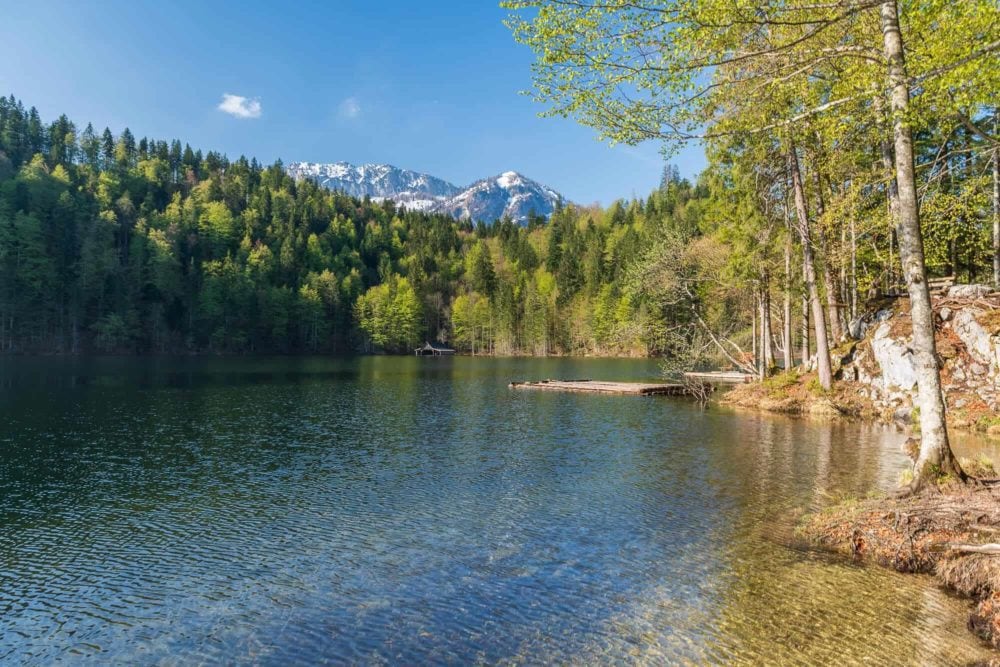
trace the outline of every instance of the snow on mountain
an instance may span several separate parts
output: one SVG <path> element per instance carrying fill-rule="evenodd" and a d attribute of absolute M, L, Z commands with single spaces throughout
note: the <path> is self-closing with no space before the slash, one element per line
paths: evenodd
<path fill-rule="evenodd" d="M 411 209 L 449 214 L 457 218 L 489 222 L 506 216 L 521 224 L 525 224 L 531 211 L 547 218 L 563 198 L 553 190 L 510 170 L 496 177 L 480 180 L 463 189 L 443 180 L 429 175 L 380 164 L 353 165 L 345 162 L 327 164 L 295 162 L 288 166 L 288 173 L 297 179 L 309 178 L 330 189 L 338 190 L 357 197 L 369 196 L 377 200 L 390 199 Z"/>
<path fill-rule="evenodd" d="M 328 164 L 293 162 L 286 169 L 295 179 L 308 178 L 316 181 L 322 186 L 358 197 L 369 196 L 376 200 L 391 199 L 412 209 L 428 210 L 461 190 L 457 186 L 432 176 L 383 164 L 368 164 L 357 166 L 344 162 Z"/>
<path fill-rule="evenodd" d="M 488 221 L 508 217 L 519 223 L 525 223 L 531 211 L 546 218 L 551 214 L 562 197 L 554 191 L 513 171 L 508 171 L 496 177 L 479 180 L 461 192 L 451 197 L 438 206 L 435 210 L 448 213 L 457 218 Z"/>

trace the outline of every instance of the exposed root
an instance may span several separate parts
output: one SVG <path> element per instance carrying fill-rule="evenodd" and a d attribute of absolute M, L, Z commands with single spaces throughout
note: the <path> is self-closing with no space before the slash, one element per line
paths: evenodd
<path fill-rule="evenodd" d="M 934 574 L 942 584 L 978 601 L 969 621 L 969 628 L 1000 650 L 1000 530 L 1000 489 L 990 480 L 986 483 L 965 486 L 955 485 L 941 489 L 933 487 L 906 496 L 846 502 L 806 518 L 798 531 L 812 542 L 829 549 L 904 572 Z"/>

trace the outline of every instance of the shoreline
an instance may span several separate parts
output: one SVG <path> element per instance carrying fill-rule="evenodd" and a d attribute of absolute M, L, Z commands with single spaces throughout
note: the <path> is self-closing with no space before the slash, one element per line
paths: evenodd
<path fill-rule="evenodd" d="M 0 359 L 13 358 L 141 358 L 198 357 L 227 358 L 306 357 L 351 358 L 376 357 L 415 357 L 413 353 L 360 352 L 354 351 L 306 351 L 288 352 L 274 351 L 252 352 L 174 351 L 151 352 L 91 351 L 64 352 L 60 351 L 0 352 Z M 649 360 L 664 359 L 662 355 L 643 355 L 579 353 L 556 354 L 552 353 L 542 355 L 525 353 L 496 354 L 474 354 L 462 352 L 449 355 L 426 355 L 431 358 L 450 357 L 511 359 L 528 358 L 538 359 L 553 358 L 592 359 Z"/>
<path fill-rule="evenodd" d="M 857 420 L 870 423 L 895 426 L 906 431 L 912 431 L 915 421 L 914 408 L 880 409 L 864 393 L 865 385 L 855 382 L 838 379 L 830 391 L 823 391 L 814 386 L 815 373 L 798 374 L 793 371 L 773 376 L 765 380 L 735 386 L 719 397 L 719 405 L 746 409 L 763 413 L 800 417 Z M 946 416 L 948 430 L 990 437 L 1000 437 L 1000 423 L 995 413 L 984 407 L 974 412 L 949 406 Z"/>
<path fill-rule="evenodd" d="M 990 479 L 968 488 L 953 486 L 933 489 L 907 497 L 874 496 L 859 500 L 845 500 L 821 511 L 804 516 L 795 532 L 810 545 L 846 557 L 858 562 L 873 564 L 907 574 L 930 574 L 938 585 L 969 600 L 973 605 L 967 621 L 967 629 L 995 650 L 1000 650 L 1000 563 L 992 547 L 983 543 L 998 539 L 1000 532 L 1000 479 Z M 1000 665 L 1000 655 L 986 664 Z M 977 472 L 996 473 L 991 468 Z"/>
<path fill-rule="evenodd" d="M 801 518 L 795 533 L 810 546 L 860 562 L 881 566 L 901 573 L 931 575 L 938 585 L 971 601 L 967 628 L 994 650 L 1000 649 L 1000 549 L 1000 511 L 1000 478 L 991 461 L 961 459 L 962 468 L 976 481 L 966 487 L 947 480 L 916 495 L 898 497 L 886 493 L 844 500 Z M 895 426 L 910 436 L 905 446 L 912 459 L 911 447 L 915 444 L 912 411 L 879 410 L 861 391 L 863 384 L 838 380 L 829 392 L 818 391 L 810 383 L 816 374 L 786 374 L 734 388 L 719 398 L 720 405 L 766 414 L 829 420 L 848 420 Z M 998 429 L 990 417 L 972 420 L 952 409 L 947 416 L 949 430 L 983 436 L 996 436 Z M 985 664 L 1000 666 L 1000 655 Z M 985 548 L 989 553 L 976 552 Z"/>

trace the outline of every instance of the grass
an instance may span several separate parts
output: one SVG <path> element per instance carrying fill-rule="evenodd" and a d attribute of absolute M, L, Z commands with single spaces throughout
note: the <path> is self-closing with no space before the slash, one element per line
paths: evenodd
<path fill-rule="evenodd" d="M 829 390 L 825 389 L 819 381 L 818 377 L 814 377 L 806 385 L 807 390 L 813 395 L 819 397 L 829 395 Z"/>
<path fill-rule="evenodd" d="M 959 463 L 965 473 L 978 478 L 991 478 L 996 476 L 996 472 L 994 464 L 992 460 L 984 454 L 982 453 L 973 458 L 963 457 L 959 459 Z"/>
<path fill-rule="evenodd" d="M 773 398 L 779 398 L 785 394 L 787 389 L 794 386 L 798 383 L 799 377 L 797 372 L 793 370 L 771 376 L 765 379 L 762 384 L 769 395 Z"/>

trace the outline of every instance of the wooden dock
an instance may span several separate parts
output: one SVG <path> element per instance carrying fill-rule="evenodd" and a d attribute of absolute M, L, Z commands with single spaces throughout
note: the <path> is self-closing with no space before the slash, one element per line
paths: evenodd
<path fill-rule="evenodd" d="M 710 383 L 743 384 L 755 381 L 755 376 L 750 374 L 734 371 L 708 371 L 706 372 L 685 372 L 684 377 L 689 380 L 700 381 Z"/>
<path fill-rule="evenodd" d="M 574 380 L 570 381 L 554 380 L 543 380 L 531 382 L 510 382 L 509 387 L 513 389 L 528 389 L 567 392 L 579 392 L 626 395 L 639 395 L 644 396 L 659 395 L 678 396 L 690 394 L 690 388 L 683 384 L 664 384 L 596 381 L 592 380 Z"/>

